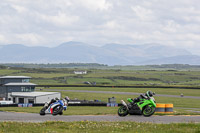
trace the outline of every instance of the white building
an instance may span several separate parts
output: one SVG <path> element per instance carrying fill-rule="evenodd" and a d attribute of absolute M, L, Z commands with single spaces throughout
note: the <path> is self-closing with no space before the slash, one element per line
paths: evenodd
<path fill-rule="evenodd" d="M 87 71 L 74 71 L 74 74 L 87 74 Z"/>
<path fill-rule="evenodd" d="M 61 93 L 59 92 L 12 92 L 10 96 L 9 94 L 9 98 L 11 98 L 14 104 L 15 103 L 42 103 L 49 102 L 51 99 L 56 98 L 56 97 L 60 99 L 61 97 Z"/>
<path fill-rule="evenodd" d="M 48 102 L 52 99 L 58 97 L 60 100 L 61 96 L 60 92 L 35 92 L 35 88 L 37 85 L 29 82 L 31 78 L 32 77 L 24 76 L 2 76 L 4 77 L 0 77 L 0 99 L 4 100 L 5 101 L 0 103 L 11 103 L 8 101 L 12 101 L 14 103 L 43 103 Z M 4 102 L 7 101 L 9 102 Z"/>

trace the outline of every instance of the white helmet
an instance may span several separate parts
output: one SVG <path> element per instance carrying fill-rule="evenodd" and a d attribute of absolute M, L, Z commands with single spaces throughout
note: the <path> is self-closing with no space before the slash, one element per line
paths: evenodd
<path fill-rule="evenodd" d="M 66 95 L 65 100 L 69 101 L 71 99 L 67 96 Z"/>

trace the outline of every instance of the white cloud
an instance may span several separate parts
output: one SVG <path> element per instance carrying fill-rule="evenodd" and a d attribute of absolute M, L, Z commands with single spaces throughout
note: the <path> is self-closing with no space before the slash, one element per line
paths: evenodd
<path fill-rule="evenodd" d="M 23 1 L 19 0 L 2 0 L 0 3 L 0 44 L 19 43 L 31 46 L 40 45 L 51 46 L 55 46 L 66 41 L 79 41 L 89 43 L 93 45 L 102 45 L 108 43 L 134 44 L 155 43 L 159 43 L 165 45 L 172 45 L 178 47 L 183 47 L 195 53 L 200 53 L 200 50 L 198 51 L 200 39 L 200 5 L 198 0 L 166 0 L 162 1 L 154 0 L 129 0 L 125 1 L 119 0 L 39 0 L 35 1 L 31 0 L 27 0 Z"/>
<path fill-rule="evenodd" d="M 174 33 L 178 31 L 181 27 L 180 25 L 175 22 L 173 21 L 175 20 L 168 20 L 166 24 L 164 25 L 163 26 L 163 30 L 170 33 Z"/>
<path fill-rule="evenodd" d="M 94 11 L 99 10 L 104 11 L 102 10 L 107 10 L 111 8 L 112 8 L 112 4 L 107 0 L 79 0 L 78 3 L 79 3 L 84 7 L 85 7 L 90 10 Z"/>
<path fill-rule="evenodd" d="M 23 7 L 24 6 L 15 5 L 11 5 L 11 7 L 15 9 L 18 13 L 22 13 L 27 11 L 27 8 Z"/>
<path fill-rule="evenodd" d="M 4 36 L 0 34 L 0 42 L 4 42 L 5 41 L 5 37 Z"/>
<path fill-rule="evenodd" d="M 37 44 L 43 41 L 43 38 L 39 35 L 32 33 L 26 33 L 24 34 L 17 34 L 16 37 L 18 40 L 23 40 L 21 41 L 26 42 L 26 44 L 30 43 L 33 44 Z"/>
<path fill-rule="evenodd" d="M 147 9 L 144 7 L 142 7 L 138 5 L 136 6 L 132 6 L 131 8 L 134 12 L 136 15 L 137 16 L 142 20 L 145 21 L 146 20 L 147 21 L 153 18 L 154 16 L 152 15 L 154 15 L 152 11 L 153 10 Z"/>
<path fill-rule="evenodd" d="M 113 29 L 118 29 L 122 27 L 115 21 L 109 21 L 104 24 L 104 28 Z"/>
<path fill-rule="evenodd" d="M 69 15 L 63 12 L 58 12 L 58 14 L 54 15 L 50 15 L 40 14 L 42 15 L 38 14 L 40 18 L 48 23 L 50 23 L 54 24 L 54 25 L 59 27 L 62 26 L 68 26 L 72 24 L 73 24 L 79 20 L 79 18 L 80 17 L 76 16 Z"/>

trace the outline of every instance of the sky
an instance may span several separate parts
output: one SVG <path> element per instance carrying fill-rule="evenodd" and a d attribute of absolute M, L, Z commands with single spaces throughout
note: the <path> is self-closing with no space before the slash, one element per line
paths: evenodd
<path fill-rule="evenodd" d="M 0 5 L 0 45 L 15 44 L 23 44 L 27 46 L 38 46 L 55 47 L 62 43 L 70 41 L 75 41 L 87 43 L 91 45 L 100 46 L 108 43 L 131 44 L 137 44 L 137 45 L 149 43 L 155 43 L 157 44 L 173 46 L 186 49 L 195 54 L 200 55 L 200 0 L 1 0 Z"/>

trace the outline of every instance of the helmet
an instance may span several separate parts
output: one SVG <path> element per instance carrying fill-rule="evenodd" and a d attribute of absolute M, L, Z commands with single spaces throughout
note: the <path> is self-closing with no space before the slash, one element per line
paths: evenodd
<path fill-rule="evenodd" d="M 156 94 L 151 91 L 147 91 L 146 94 L 146 96 L 151 97 Z"/>
<path fill-rule="evenodd" d="M 59 100 L 56 96 L 55 100 Z"/>
<path fill-rule="evenodd" d="M 67 96 L 66 95 L 65 100 L 69 101 L 71 99 Z"/>

